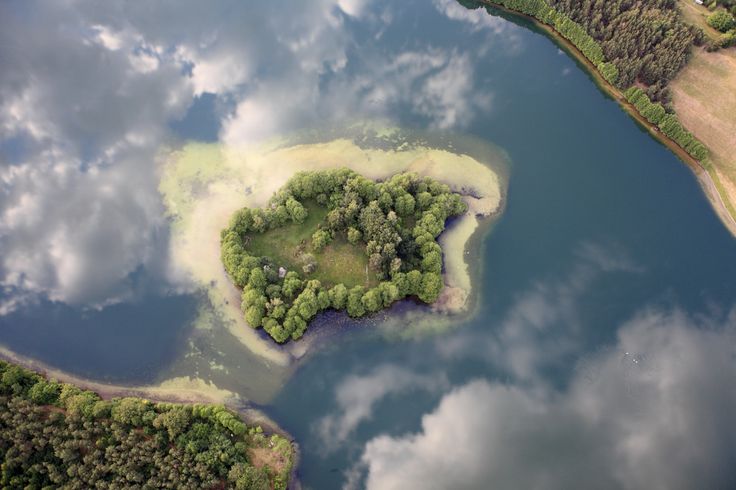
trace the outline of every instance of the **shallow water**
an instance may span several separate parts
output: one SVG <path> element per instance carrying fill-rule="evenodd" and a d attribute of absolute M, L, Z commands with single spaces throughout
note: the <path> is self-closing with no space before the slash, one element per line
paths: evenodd
<path fill-rule="evenodd" d="M 413 335 L 420 320 L 430 330 L 448 317 L 405 317 L 412 339 L 401 335 L 402 325 L 383 328 L 372 320 L 327 335 L 323 347 L 291 368 L 255 357 L 236 340 L 197 289 L 156 286 L 161 279 L 145 266 L 130 278 L 140 283 L 133 300 L 99 309 L 48 302 L 32 303 L 0 317 L 0 342 L 17 352 L 82 376 L 128 384 L 151 383 L 182 375 L 197 376 L 256 402 L 301 444 L 300 477 L 307 488 L 340 488 L 346 483 L 385 489 L 400 481 L 407 488 L 482 488 L 492 479 L 499 488 L 525 488 L 544 482 L 545 488 L 686 488 L 697 481 L 728 488 L 736 479 L 727 454 L 733 454 L 736 428 L 728 418 L 736 406 L 733 364 L 736 244 L 711 209 L 690 170 L 635 123 L 555 43 L 524 21 L 465 9 L 451 1 L 393 3 L 340 2 L 312 15 L 336 36 L 314 46 L 294 33 L 302 5 L 278 28 L 262 20 L 275 13 L 262 6 L 247 21 L 268 33 L 279 29 L 294 42 L 267 63 L 254 61 L 255 73 L 276 86 L 249 107 L 260 119 L 233 118 L 237 97 L 264 89 L 254 84 L 242 93 L 201 97 L 171 124 L 175 148 L 192 139 L 237 144 L 243 136 L 278 137 L 330 122 L 381 119 L 405 128 L 469 135 L 501 147 L 512 160 L 504 211 L 471 253 L 477 312 L 438 334 Z M 200 21 L 235 31 L 238 16 L 214 6 Z M 309 96 L 284 81 L 291 77 L 309 88 Z M 695 442 L 704 459 L 678 448 Z M 131 11 L 129 21 L 146 29 L 139 12 Z M 305 56 L 295 39 L 305 42 L 317 58 Z M 243 39 L 234 38 L 225 46 L 237 53 Z M 330 57 L 335 44 L 345 47 L 340 56 Z"/>

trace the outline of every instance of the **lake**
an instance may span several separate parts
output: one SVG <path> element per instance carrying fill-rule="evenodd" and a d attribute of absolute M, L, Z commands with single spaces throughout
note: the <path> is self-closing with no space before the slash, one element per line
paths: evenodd
<path fill-rule="evenodd" d="M 3 281 L 7 307 L 0 319 L 0 342 L 13 351 L 74 375 L 126 385 L 146 384 L 183 376 L 199 377 L 253 401 L 301 444 L 300 478 L 306 488 L 721 488 L 735 486 L 736 427 L 730 419 L 735 407 L 736 243 L 712 210 L 690 169 L 628 116 L 562 48 L 527 21 L 495 11 L 469 10 L 454 1 L 363 2 L 342 0 L 309 5 L 288 1 L 247 9 L 239 4 L 180 7 L 171 21 L 191 30 L 154 29 L 168 11 L 163 7 L 121 9 L 127 27 L 87 6 L 79 6 L 86 26 L 111 26 L 100 42 L 128 43 L 133 30 L 147 42 L 131 51 L 142 60 L 155 59 L 162 80 L 131 83 L 122 98 L 138 98 L 138 87 L 179 96 L 165 120 L 124 116 L 108 129 L 80 128 L 61 118 L 80 148 L 74 154 L 92 168 L 113 133 L 148 124 L 158 129 L 138 137 L 156 151 L 132 153 L 106 165 L 136 165 L 127 160 L 148 157 L 147 169 L 163 148 L 178 149 L 188 140 L 233 145 L 247 140 L 279 137 L 322 125 L 381 120 L 402 128 L 480 140 L 501 147 L 510 157 L 504 212 L 473 242 L 474 314 L 456 318 L 441 332 L 402 338 L 379 321 L 360 322 L 327 337 L 306 357 L 287 366 L 263 359 L 240 344 L 202 292 L 169 272 L 170 223 L 157 203 L 141 227 L 154 233 L 117 272 L 104 275 L 95 291 L 72 294 L 68 283 L 4 264 L 5 277 L 24 273 L 28 281 Z M 8 168 L 20 164 L 34 146 L 15 135 L 1 146 Z M 96 278 L 116 256 L 117 244 L 83 271 Z M 31 6 L 17 15 L 38 30 L 53 19 L 54 11 L 34 21 Z M 35 257 L 62 278 L 64 270 L 41 246 Z M 145 178 L 156 202 L 157 173 L 145 171 Z M 27 238 L 55 242 L 45 229 Z M 70 215 L 54 214 L 54 220 L 75 223 Z M 124 195 L 118 205 L 142 200 Z M 62 35 L 67 42 L 88 32 Z M 8 227 L 5 235 L 31 230 Z M 59 12 L 62 23 L 77 23 Z M 345 322 L 333 315 L 322 322 Z M 93 75 L 82 71 L 67 80 Z M 93 56 L 80 47 L 80 59 Z M 124 212 L 107 213 L 115 221 Z"/>

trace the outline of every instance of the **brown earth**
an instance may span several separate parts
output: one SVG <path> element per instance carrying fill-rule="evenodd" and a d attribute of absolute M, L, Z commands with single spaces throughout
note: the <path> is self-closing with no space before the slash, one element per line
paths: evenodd
<path fill-rule="evenodd" d="M 670 85 L 673 96 L 673 103 L 677 114 L 683 125 L 707 146 L 711 153 L 711 164 L 709 172 L 730 215 L 731 224 L 735 224 L 736 207 L 736 48 L 709 53 L 702 49 L 695 49 L 691 60 L 678 76 Z"/>

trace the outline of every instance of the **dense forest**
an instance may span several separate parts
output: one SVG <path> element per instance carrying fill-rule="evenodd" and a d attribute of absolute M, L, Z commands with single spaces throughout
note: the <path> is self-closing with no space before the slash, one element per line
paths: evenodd
<path fill-rule="evenodd" d="M 168 488 L 187 489 L 218 488 L 259 489 L 286 488 L 293 455 L 291 442 L 277 435 L 266 437 L 258 427 L 248 427 L 233 413 L 221 406 L 154 403 L 138 398 L 124 398 L 107 401 L 92 392 L 82 390 L 72 385 L 55 382 L 15 365 L 0 361 L 0 457 L 2 461 L 0 481 L 2 488 L 44 489 L 49 488 L 87 489 L 92 488 Z"/>
<path fill-rule="evenodd" d="M 376 182 L 347 169 L 298 173 L 274 195 L 265 209 L 244 208 L 235 213 L 228 228 L 222 231 L 222 259 L 226 270 L 235 284 L 243 289 L 241 305 L 247 322 L 254 328 L 261 327 L 278 342 L 300 338 L 317 313 L 326 309 L 345 310 L 352 317 L 360 317 L 380 310 L 405 297 L 413 296 L 426 303 L 435 302 L 442 288 L 442 250 L 436 239 L 443 230 L 447 219 L 465 212 L 468 208 L 459 194 L 451 192 L 447 185 L 409 173 L 399 174 L 384 182 Z M 308 215 L 305 203 L 313 201 L 327 210 L 324 221 L 318 224 L 309 243 L 312 250 L 319 250 L 336 240 L 348 243 L 368 258 L 369 273 L 377 283 L 372 288 L 358 285 L 348 288 L 343 283 L 329 284 L 319 281 L 319 270 L 281 270 L 283 266 L 268 255 L 256 256 L 249 252 L 248 242 L 254 234 L 264 233 L 291 223 L 304 223 Z"/>
<path fill-rule="evenodd" d="M 715 4 L 723 7 L 729 10 L 731 13 L 736 15 L 736 0 L 716 0 Z"/>
<path fill-rule="evenodd" d="M 618 85 L 625 88 L 637 81 L 651 87 L 649 91 L 650 98 L 667 102 L 665 87 L 687 62 L 692 44 L 702 41 L 702 31 L 682 21 L 674 0 L 549 0 L 550 4 L 584 27 L 589 34 L 601 44 L 605 57 L 617 67 L 619 74 Z"/>

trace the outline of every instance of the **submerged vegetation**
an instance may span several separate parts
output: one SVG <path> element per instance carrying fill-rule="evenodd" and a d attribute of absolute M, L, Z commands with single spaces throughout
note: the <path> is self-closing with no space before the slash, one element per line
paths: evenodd
<path fill-rule="evenodd" d="M 72 385 L 55 382 L 15 365 L 0 361 L 0 454 L 2 458 L 0 484 L 4 488 L 216 488 L 258 489 L 286 488 L 293 460 L 293 447 L 288 440 L 278 435 L 266 436 L 260 427 L 248 427 L 232 412 L 222 406 L 195 404 L 154 403 L 138 398 L 103 400 L 95 393 Z"/>
<path fill-rule="evenodd" d="M 447 218 L 465 213 L 467 206 L 459 194 L 453 193 L 447 185 L 409 173 L 398 174 L 384 182 L 376 182 L 345 168 L 333 170 L 298 173 L 274 195 L 264 209 L 242 208 L 233 215 L 229 225 L 221 234 L 221 255 L 226 271 L 236 286 L 243 288 L 241 306 L 248 324 L 255 328 L 262 327 L 277 342 L 300 338 L 317 313 L 326 309 L 345 310 L 352 317 L 360 317 L 380 310 L 403 298 L 413 296 L 426 303 L 436 301 L 443 286 L 442 271 L 442 250 L 436 239 L 444 229 Z"/>

